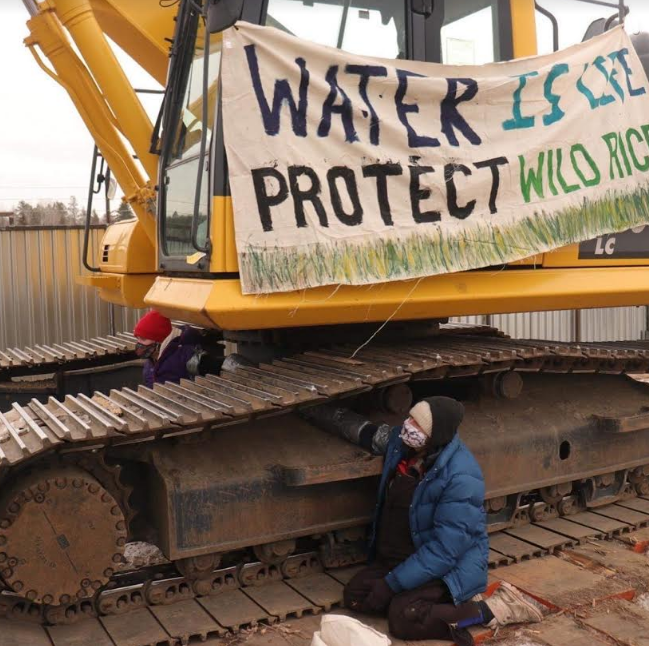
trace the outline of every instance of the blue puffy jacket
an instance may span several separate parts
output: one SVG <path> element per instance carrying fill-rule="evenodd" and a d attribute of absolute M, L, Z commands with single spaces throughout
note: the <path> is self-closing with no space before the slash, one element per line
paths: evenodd
<path fill-rule="evenodd" d="M 466 601 L 486 589 L 489 547 L 483 504 L 485 488 L 481 469 L 471 453 L 456 433 L 424 475 L 414 494 L 410 511 L 410 529 L 416 551 L 387 575 L 386 580 L 394 592 L 413 589 L 436 579 L 442 579 L 446 584 L 456 605 Z M 392 430 L 386 451 L 371 540 L 371 551 L 374 552 L 378 524 L 388 484 L 394 475 L 398 464 L 408 451 L 399 436 L 401 427 Z"/>

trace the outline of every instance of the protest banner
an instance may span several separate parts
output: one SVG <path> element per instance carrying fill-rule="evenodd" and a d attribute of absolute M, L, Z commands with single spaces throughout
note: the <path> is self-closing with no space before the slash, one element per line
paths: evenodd
<path fill-rule="evenodd" d="M 268 293 L 335 284 L 363 285 L 501 265 L 569 244 L 649 223 L 649 81 L 623 27 L 554 54 L 481 66 L 453 66 L 409 61 L 373 59 L 307 42 L 275 29 L 239 23 L 224 34 L 222 78 L 223 118 L 242 292 Z"/>

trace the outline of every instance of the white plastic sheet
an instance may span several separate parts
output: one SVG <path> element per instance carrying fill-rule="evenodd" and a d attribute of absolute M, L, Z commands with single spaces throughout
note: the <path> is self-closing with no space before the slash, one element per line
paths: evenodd
<path fill-rule="evenodd" d="M 387 636 L 355 619 L 347 616 L 331 614 L 323 616 L 321 623 L 321 629 L 313 635 L 311 646 L 391 646 L 391 641 Z"/>

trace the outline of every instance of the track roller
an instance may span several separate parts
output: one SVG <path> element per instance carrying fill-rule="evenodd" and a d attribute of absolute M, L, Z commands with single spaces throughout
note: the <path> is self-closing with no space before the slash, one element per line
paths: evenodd
<path fill-rule="evenodd" d="M 542 488 L 539 491 L 542 500 L 549 505 L 557 505 L 563 498 L 571 493 L 572 489 L 572 483 L 561 483 L 560 484 Z"/>
<path fill-rule="evenodd" d="M 519 372 L 508 371 L 495 373 L 486 376 L 485 381 L 486 390 L 499 399 L 505 399 L 512 400 L 516 399 L 521 395 L 523 388 L 523 379 Z"/>
<path fill-rule="evenodd" d="M 276 565 L 281 563 L 287 559 L 295 550 L 296 544 L 295 540 L 286 540 L 255 546 L 253 549 L 254 553 L 259 560 L 264 563 L 270 565 Z"/>
<path fill-rule="evenodd" d="M 214 570 L 218 568 L 221 562 L 222 555 L 218 553 L 212 553 L 199 556 L 181 559 L 174 562 L 179 572 L 185 577 L 190 580 L 202 579 L 210 576 Z"/>

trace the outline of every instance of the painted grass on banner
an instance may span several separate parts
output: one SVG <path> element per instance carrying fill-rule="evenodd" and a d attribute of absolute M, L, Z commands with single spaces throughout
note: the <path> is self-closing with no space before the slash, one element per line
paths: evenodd
<path fill-rule="evenodd" d="M 305 249 L 256 248 L 248 245 L 240 256 L 240 272 L 250 292 L 289 291 L 329 284 L 366 284 L 452 272 L 503 264 L 520 258 L 528 249 L 530 255 L 556 248 L 555 240 L 563 240 L 567 244 L 645 224 L 649 210 L 649 189 L 641 188 L 630 194 L 610 193 L 600 200 L 588 201 L 550 215 L 541 210 L 519 221 L 507 224 L 505 228 L 488 225 L 478 225 L 471 230 L 454 235 L 441 228 L 429 233 L 418 233 L 402 239 L 378 239 L 366 244 L 355 244 L 350 242 L 318 243 Z"/>

